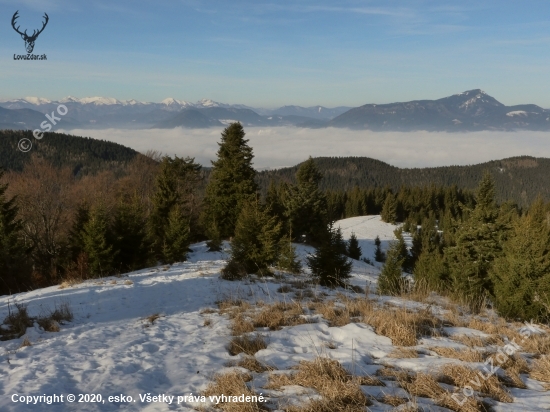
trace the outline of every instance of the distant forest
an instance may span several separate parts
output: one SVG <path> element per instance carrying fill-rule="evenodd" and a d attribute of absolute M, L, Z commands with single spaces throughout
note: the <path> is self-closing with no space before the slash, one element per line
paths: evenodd
<path fill-rule="evenodd" d="M 324 177 L 320 184 L 320 189 L 335 192 L 345 192 L 355 188 L 364 189 L 386 188 L 396 192 L 401 187 L 426 187 L 430 186 L 447 187 L 455 185 L 460 189 L 471 191 L 476 188 L 485 171 L 490 172 L 496 184 L 496 198 L 499 203 L 510 201 L 524 207 L 532 202 L 539 195 L 545 200 L 550 201 L 550 185 L 547 180 L 550 175 L 550 159 L 522 156 L 467 166 L 446 166 L 442 167 L 402 169 L 374 159 L 362 157 L 320 157 L 313 160 Z M 46 133 L 41 141 L 34 139 L 31 131 L 7 131 L 0 131 L 0 167 L 7 171 L 21 171 L 32 155 L 38 155 L 56 167 L 61 168 L 69 167 L 75 176 L 82 176 L 108 170 L 123 174 L 125 168 L 139 153 L 132 149 L 112 142 L 57 133 Z M 262 194 L 266 194 L 270 182 L 278 183 L 285 182 L 291 184 L 296 183 L 295 176 L 300 164 L 292 167 L 258 172 L 256 179 Z M 34 143 L 30 153 L 22 153 L 17 148 L 17 142 L 25 136 Z M 207 180 L 210 168 L 206 167 L 203 171 Z"/>

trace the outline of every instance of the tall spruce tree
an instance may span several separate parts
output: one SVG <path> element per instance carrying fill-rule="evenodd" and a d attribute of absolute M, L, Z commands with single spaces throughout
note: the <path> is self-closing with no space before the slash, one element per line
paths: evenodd
<path fill-rule="evenodd" d="M 281 240 L 279 248 L 279 255 L 277 263 L 277 267 L 282 270 L 292 273 L 296 274 L 300 273 L 302 268 L 297 256 L 296 249 L 292 243 L 291 235 L 287 236 L 284 236 Z"/>
<path fill-rule="evenodd" d="M 415 263 L 413 271 L 416 287 L 426 287 L 430 290 L 435 291 L 441 291 L 450 286 L 448 280 L 445 276 L 447 272 L 444 267 L 443 252 L 443 247 L 440 235 L 437 229 L 435 220 L 433 215 L 422 222 L 421 229 L 415 235 L 413 241 L 413 254 L 415 258 Z"/>
<path fill-rule="evenodd" d="M 402 268 L 406 258 L 403 255 L 403 246 L 401 241 L 393 241 L 388 250 L 384 266 L 382 268 L 378 281 L 378 287 L 379 293 L 387 295 L 398 295 L 404 291 L 405 291 L 405 282 L 402 275 Z"/>
<path fill-rule="evenodd" d="M 84 251 L 88 258 L 90 276 L 91 275 L 95 277 L 107 276 L 113 274 L 114 270 L 114 260 L 117 253 L 111 241 L 112 237 L 110 230 L 110 224 L 104 206 L 100 205 L 91 210 L 89 221 L 84 225 L 82 239 L 83 237 Z"/>
<path fill-rule="evenodd" d="M 204 210 L 202 218 L 209 236 L 217 236 L 223 239 L 234 236 L 236 223 L 240 212 L 245 203 L 254 199 L 258 189 L 255 179 L 256 173 L 252 166 L 253 152 L 246 139 L 244 129 L 240 123 L 233 123 L 223 130 L 216 161 L 212 162 L 213 166 L 207 186 L 204 201 Z"/>
<path fill-rule="evenodd" d="M 381 217 L 384 222 L 395 224 L 397 219 L 397 202 L 394 195 L 391 192 L 387 194 L 381 213 Z"/>
<path fill-rule="evenodd" d="M 297 184 L 293 186 L 289 187 L 289 191 L 286 201 L 287 214 L 294 239 L 300 241 L 305 237 L 306 241 L 316 243 L 325 234 L 328 217 L 328 209 L 326 196 L 319 188 L 319 184 L 322 178 L 322 174 L 318 170 L 313 159 L 311 157 L 301 165 L 296 174 Z"/>
<path fill-rule="evenodd" d="M 378 235 L 377 235 L 374 242 L 375 246 L 375 255 L 374 257 L 376 262 L 384 262 L 386 257 L 385 256 L 385 255 L 381 248 L 381 241 Z"/>
<path fill-rule="evenodd" d="M 486 173 L 483 177 L 477 189 L 476 206 L 471 212 L 467 220 L 462 222 L 455 235 L 456 245 L 445 249 L 445 257 L 449 268 L 454 290 L 458 293 L 458 297 L 469 304 L 470 308 L 474 311 L 478 311 L 483 304 L 486 297 L 493 295 L 494 283 L 490 276 L 491 268 L 495 259 L 502 254 L 502 239 L 505 234 L 505 229 L 498 219 L 498 209 L 495 202 L 495 192 L 494 181 L 490 174 Z"/>
<path fill-rule="evenodd" d="M 509 240 L 504 245 L 504 253 L 496 260 L 492 270 L 492 274 L 495 281 L 494 299 L 496 308 L 501 316 L 526 320 L 539 320 L 546 321 L 550 316 L 550 247 L 550 226 L 548 220 L 548 212 L 543 202 L 539 197 L 531 207 L 526 217 L 516 220 Z"/>
<path fill-rule="evenodd" d="M 26 290 L 29 286 L 30 266 L 28 262 L 28 249 L 25 245 L 22 239 L 22 222 L 17 219 L 18 211 L 15 198 L 6 199 L 7 184 L 0 184 L 0 295 L 15 293 Z M 0 179 L 2 179 L 3 172 L 0 168 Z"/>
<path fill-rule="evenodd" d="M 311 271 L 313 277 L 318 278 L 321 285 L 330 287 L 345 286 L 345 280 L 351 276 L 352 262 L 345 256 L 346 250 L 346 244 L 343 238 L 340 228 L 334 229 L 332 222 L 322 236 L 314 254 L 307 257 L 307 264 Z"/>
<path fill-rule="evenodd" d="M 352 232 L 352 233 L 349 240 L 348 239 L 347 250 L 347 255 L 351 258 L 357 260 L 361 258 L 362 251 L 357 238 L 354 232 Z"/>

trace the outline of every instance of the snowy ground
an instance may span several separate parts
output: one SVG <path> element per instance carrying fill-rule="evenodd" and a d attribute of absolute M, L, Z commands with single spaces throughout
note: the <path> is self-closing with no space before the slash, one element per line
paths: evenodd
<path fill-rule="evenodd" d="M 7 297 L 0 297 L 0 320 L 4 318 L 16 302 L 26 304 L 31 314 L 37 316 L 62 303 L 68 303 L 74 312 L 74 320 L 61 326 L 60 333 L 45 332 L 36 324 L 21 338 L 0 343 L 0 411 L 116 411 L 191 411 L 202 405 L 186 399 L 177 404 L 177 396 L 201 395 L 216 373 L 228 371 L 227 363 L 241 357 L 229 355 L 227 347 L 231 337 L 229 317 L 217 313 L 217 302 L 229 299 L 270 302 L 293 300 L 293 293 L 278 293 L 277 288 L 293 279 L 274 278 L 229 283 L 218 278 L 227 257 L 225 253 L 208 253 L 204 243 L 195 244 L 187 262 L 132 272 L 124 276 L 89 281 L 67 288 L 51 287 Z M 277 331 L 261 330 L 268 342 L 268 347 L 256 353 L 256 359 L 277 368 L 279 373 L 294 367 L 302 360 L 312 360 L 321 355 L 336 359 L 345 367 L 358 373 L 372 375 L 385 364 L 413 371 L 430 371 L 444 363 L 462 362 L 441 357 L 425 349 L 431 346 L 454 347 L 462 346 L 446 337 L 422 339 L 415 348 L 424 352 L 418 358 L 404 359 L 387 357 L 395 348 L 390 338 L 376 334 L 371 326 L 361 323 L 352 323 L 339 327 L 329 327 L 325 320 L 312 313 L 317 322 L 283 328 Z M 372 259 L 374 252 L 373 241 L 377 234 L 386 245 L 393 237 L 395 226 L 382 223 L 378 217 L 369 216 L 338 221 L 346 237 L 355 232 L 363 249 L 363 255 Z M 510 389 L 515 403 L 493 402 L 494 411 L 541 411 L 550 409 L 550 396 L 541 383 L 524 376 L 528 389 Z M 255 373 L 249 385 L 268 399 L 268 405 L 275 409 L 282 401 L 303 400 L 304 388 L 287 388 L 283 391 L 263 389 L 269 372 Z M 359 261 L 354 261 L 352 284 L 374 290 L 380 269 Z M 385 380 L 386 386 L 363 386 L 363 393 L 378 397 L 388 393 L 411 399 L 395 382 Z M 53 405 L 21 403 L 21 396 L 55 395 L 64 395 L 64 400 Z M 390 304 L 419 308 L 426 305 L 394 298 L 371 295 L 372 299 Z M 140 394 L 175 396 L 172 401 L 149 402 L 140 400 Z M 101 394 L 101 402 L 78 403 L 79 394 Z M 417 397 L 417 402 L 430 410 L 448 410 L 434 406 L 431 399 Z M 378 411 L 395 410 L 391 406 L 375 401 L 367 410 Z M 472 328 L 449 329 L 449 334 L 482 334 Z M 335 298 L 337 292 L 316 287 L 316 294 L 326 293 L 325 299 Z M 302 259 L 313 249 L 297 244 L 298 252 Z M 155 314 L 161 315 L 153 324 L 145 318 Z M 132 396 L 132 401 L 111 398 L 121 395 Z M 77 395 L 76 402 L 66 402 L 69 394 Z M 20 347 L 26 336 L 32 346 Z"/>

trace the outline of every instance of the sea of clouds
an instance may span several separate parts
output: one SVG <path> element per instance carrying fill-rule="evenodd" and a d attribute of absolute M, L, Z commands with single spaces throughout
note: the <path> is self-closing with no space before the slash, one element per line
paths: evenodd
<path fill-rule="evenodd" d="M 433 132 L 385 132 L 357 131 L 336 128 L 312 129 L 289 127 L 262 128 L 258 127 L 245 127 L 246 136 L 255 153 L 254 164 L 257 169 L 276 168 L 292 166 L 308 158 L 324 156 L 355 156 L 375 158 L 399 167 L 425 167 L 474 164 L 513 156 L 528 155 L 539 157 L 550 157 L 550 132 L 481 132 L 459 133 Z M 156 150 L 168 155 L 191 156 L 201 165 L 209 166 L 211 160 L 215 160 L 222 128 L 198 129 L 175 129 L 124 130 L 120 129 L 94 130 L 77 129 L 61 131 L 68 133 L 116 142 L 144 153 L 148 150 Z"/>

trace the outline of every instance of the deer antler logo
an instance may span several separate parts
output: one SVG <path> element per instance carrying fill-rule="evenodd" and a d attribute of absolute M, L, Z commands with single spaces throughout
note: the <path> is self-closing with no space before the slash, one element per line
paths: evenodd
<path fill-rule="evenodd" d="M 31 36 L 27 35 L 27 29 L 24 33 L 19 30 L 20 25 L 16 27 L 16 21 L 18 17 L 18 11 L 12 16 L 12 26 L 17 33 L 21 35 L 22 39 L 25 41 L 25 45 L 26 49 L 29 54 L 33 52 L 34 47 L 36 39 L 46 26 L 49 20 L 48 14 L 44 13 L 44 17 L 45 21 L 43 23 L 43 27 L 39 30 L 34 30 Z"/>

